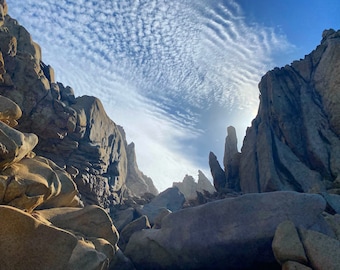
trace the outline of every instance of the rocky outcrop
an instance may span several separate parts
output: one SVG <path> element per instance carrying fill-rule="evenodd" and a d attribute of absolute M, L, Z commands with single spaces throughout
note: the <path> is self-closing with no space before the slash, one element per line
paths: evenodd
<path fill-rule="evenodd" d="M 175 182 L 173 183 L 173 187 L 177 187 L 179 190 L 184 196 L 187 201 L 193 200 L 197 200 L 198 192 L 203 193 L 208 192 L 206 193 L 212 194 L 217 191 L 215 189 L 209 180 L 203 173 L 203 172 L 199 170 L 198 173 L 198 182 L 196 182 L 194 178 L 192 176 L 188 175 L 185 176 L 182 182 Z"/>
<path fill-rule="evenodd" d="M 132 194 L 132 196 L 142 197 L 145 194 L 151 194 L 156 196 L 159 193 L 153 182 L 151 178 L 143 174 L 139 169 L 137 164 L 137 160 L 135 150 L 135 145 L 132 141 L 130 144 L 127 144 L 125 131 L 123 127 L 118 126 L 121 136 L 122 135 L 127 156 L 127 164 L 128 164 L 127 168 L 126 185 L 129 190 Z"/>
<path fill-rule="evenodd" d="M 209 157 L 209 165 L 213 179 L 213 182 L 214 186 L 217 191 L 221 191 L 225 190 L 226 184 L 226 180 L 225 173 L 221 167 L 217 159 L 216 155 L 212 152 L 210 152 Z"/>
<path fill-rule="evenodd" d="M 138 211 L 139 215 L 143 215 L 147 216 L 151 224 L 153 225 L 155 220 L 159 214 L 161 214 L 164 209 L 166 209 L 172 211 L 176 211 L 181 210 L 184 204 L 185 200 L 185 196 L 181 193 L 177 187 L 172 187 L 162 192 L 148 203 L 144 205 L 137 208 L 137 213 Z"/>
<path fill-rule="evenodd" d="M 329 30 L 324 32 L 321 44 L 311 53 L 302 60 L 293 62 L 290 66 L 275 69 L 267 73 L 260 82 L 259 87 L 261 93 L 259 111 L 257 117 L 253 120 L 252 125 L 247 131 L 242 150 L 239 169 L 240 175 L 239 179 L 241 190 L 245 192 L 266 192 L 276 190 L 295 190 L 301 192 L 321 192 L 327 190 L 334 190 L 339 188 L 340 156 L 340 147 L 338 123 L 340 118 L 338 101 L 339 89 L 339 75 L 340 68 L 338 64 L 340 60 L 340 32 Z"/>
<path fill-rule="evenodd" d="M 1 228 L 0 237 L 0 264 L 3 269 L 69 269 L 107 269 L 118 250 L 118 233 L 107 213 L 101 208 L 97 206 L 89 206 L 84 208 L 79 198 L 77 186 L 68 173 L 49 159 L 36 155 L 33 151 L 38 142 L 38 138 L 35 134 L 23 133 L 13 128 L 21 114 L 20 108 L 10 101 L 0 96 L 3 102 L 0 106 L 0 143 L 1 147 L 0 158 L 0 224 Z M 44 257 L 43 263 L 40 256 Z"/>
<path fill-rule="evenodd" d="M 125 137 L 121 133 L 119 127 L 107 116 L 101 103 L 97 98 L 86 96 L 76 98 L 72 88 L 55 81 L 53 68 L 43 63 L 41 57 L 41 49 L 31 38 L 30 34 L 15 20 L 8 15 L 6 2 L 2 0 L 0 35 L 0 95 L 4 96 L 15 102 L 22 111 L 22 115 L 16 128 L 23 133 L 34 133 L 40 138 L 35 150 L 37 154 L 53 160 L 58 166 L 67 170 L 78 187 L 85 204 L 97 204 L 109 210 L 113 205 L 122 203 L 131 193 L 126 186 L 127 179 L 147 183 L 147 192 L 156 193 L 151 179 L 146 177 L 139 171 L 135 161 L 134 153 L 130 154 L 130 159 L 133 164 L 129 164 L 127 153 Z M 12 118 L 15 123 L 18 116 Z M 4 116 L 0 115 L 1 120 L 5 120 Z"/>
<path fill-rule="evenodd" d="M 321 192 L 340 193 L 340 160 L 339 121 L 340 117 L 339 108 L 339 75 L 340 68 L 338 64 L 340 60 L 340 31 L 328 30 L 323 33 L 323 38 L 320 45 L 310 54 L 299 61 L 295 61 L 290 65 L 270 71 L 263 77 L 259 85 L 260 94 L 260 102 L 258 114 L 252 122 L 252 126 L 247 131 L 240 154 L 237 150 L 237 141 L 234 127 L 229 127 L 225 147 L 224 165 L 225 179 L 221 176 L 221 170 L 215 156 L 210 154 L 209 161 L 216 189 L 220 191 L 226 188 L 245 193 L 254 192 L 267 192 L 281 190 L 292 190 L 300 192 Z"/>
<path fill-rule="evenodd" d="M 136 196 L 140 197 L 144 195 L 146 193 L 150 193 L 154 195 L 158 195 L 158 191 L 156 187 L 154 185 L 152 181 L 149 177 L 145 175 L 139 170 L 136 159 L 135 146 L 136 145 L 132 142 L 126 146 L 127 154 L 127 161 L 128 165 L 127 170 L 126 185 L 131 192 Z"/>
<path fill-rule="evenodd" d="M 133 262 L 138 269 L 281 269 L 275 259 L 272 250 L 272 240 L 278 225 L 285 221 L 289 220 L 305 228 L 312 228 L 333 237 L 334 233 L 328 226 L 322 214 L 326 207 L 326 202 L 321 195 L 302 194 L 294 192 L 271 192 L 273 193 L 252 194 L 221 200 L 195 207 L 185 209 L 168 215 L 163 219 L 160 229 L 154 229 L 139 231 L 132 235 L 124 252 Z"/>
<path fill-rule="evenodd" d="M 227 129 L 227 136 L 225 142 L 224 160 L 223 160 L 226 179 L 226 188 L 236 191 L 240 191 L 239 182 L 239 171 L 240 153 L 238 152 L 236 131 L 234 127 L 230 125 Z"/>

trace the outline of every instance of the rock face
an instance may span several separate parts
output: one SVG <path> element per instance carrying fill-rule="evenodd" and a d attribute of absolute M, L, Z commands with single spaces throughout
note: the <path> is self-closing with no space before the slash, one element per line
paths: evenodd
<path fill-rule="evenodd" d="M 323 39 L 320 45 L 309 55 L 302 60 L 294 62 L 290 65 L 280 69 L 276 68 L 265 75 L 260 82 L 259 87 L 261 94 L 259 111 L 257 117 L 253 120 L 252 125 L 247 131 L 242 150 L 239 169 L 240 175 L 240 187 L 243 192 L 266 192 L 276 190 L 295 190 L 301 192 L 318 192 L 338 188 L 340 166 L 340 143 L 339 139 L 340 131 L 338 127 L 340 116 L 339 110 L 340 38 L 340 32 L 330 30 L 324 32 Z"/>
<path fill-rule="evenodd" d="M 126 185 L 133 195 L 141 197 L 146 193 L 150 193 L 154 195 L 158 195 L 158 191 L 150 178 L 142 173 L 139 169 L 137 163 L 136 155 L 135 150 L 135 145 L 133 142 L 129 144 L 126 143 L 125 132 L 123 128 L 119 126 L 120 133 L 122 134 L 125 142 L 125 146 L 127 155 L 127 170 Z"/>
<path fill-rule="evenodd" d="M 217 159 L 216 155 L 212 152 L 210 152 L 209 157 L 209 164 L 211 172 L 213 179 L 214 187 L 215 187 L 217 191 L 222 191 L 225 189 L 226 185 L 226 180 L 225 173 L 221 167 Z"/>
<path fill-rule="evenodd" d="M 323 38 L 320 45 L 310 54 L 303 59 L 281 68 L 276 68 L 264 75 L 259 85 L 260 94 L 260 102 L 258 114 L 252 122 L 252 126 L 248 128 L 240 154 L 237 150 L 237 142 L 234 129 L 229 127 L 225 147 L 224 167 L 225 177 L 225 187 L 246 193 L 253 192 L 267 192 L 281 190 L 292 190 L 302 192 L 322 192 L 327 190 L 332 193 L 339 193 L 340 183 L 340 143 L 339 139 L 340 131 L 339 89 L 340 71 L 340 31 L 328 30 L 323 33 Z M 214 155 L 210 155 L 209 159 L 216 190 L 222 190 L 224 181 L 221 170 L 217 164 Z"/>
<path fill-rule="evenodd" d="M 0 224 L 1 228 L 0 237 L 0 259 L 1 269 L 86 269 L 90 270 L 107 268 L 118 250 L 118 233 L 110 218 L 103 208 L 96 206 L 89 206 L 84 209 L 79 197 L 77 186 L 68 173 L 49 159 L 35 155 L 33 151 L 38 142 L 38 137 L 34 134 L 23 133 L 11 127 L 21 115 L 21 111 L 19 107 L 0 96 L 0 100 L 4 102 L 0 107 L 0 114 L 2 118 L 0 122 L 0 139 L 1 151 L 0 156 L 1 160 L 0 167 Z M 40 260 L 43 255 L 44 260 Z"/>
<path fill-rule="evenodd" d="M 2 18 L 0 25 L 0 95 L 12 100 L 21 110 L 23 114 L 12 117 L 14 126 L 19 117 L 21 117 L 16 128 L 23 133 L 35 133 L 39 138 L 39 142 L 35 148 L 35 152 L 54 161 L 58 166 L 67 170 L 77 185 L 85 204 L 97 204 L 109 210 L 112 205 L 122 203 L 130 193 L 126 185 L 129 177 L 135 182 L 148 183 L 145 191 L 154 193 L 156 192 L 151 179 L 147 178 L 138 170 L 135 160 L 133 149 L 129 149 L 129 158 L 127 154 L 125 137 L 121 133 L 119 127 L 107 116 L 101 103 L 97 98 L 86 96 L 76 98 L 72 88 L 55 81 L 53 68 L 44 64 L 41 59 L 41 49 L 31 38 L 30 34 L 15 20 L 8 15 L 6 2 L 2 1 Z M 3 122 L 8 118 L 6 108 L 2 108 L 3 113 L 0 117 Z M 2 100 L 2 106 L 13 106 L 9 103 Z M 25 138 L 32 144 L 33 137 Z M 131 188 L 137 189 L 131 184 Z M 128 159 L 132 160 L 130 165 Z"/>
<path fill-rule="evenodd" d="M 182 209 L 185 199 L 184 195 L 181 193 L 177 187 L 172 187 L 174 188 L 169 188 L 166 190 L 162 192 L 157 196 L 149 203 L 142 206 L 138 209 L 137 210 L 140 215 L 146 215 L 148 218 L 151 224 L 154 224 L 154 222 L 158 215 L 161 214 L 164 209 L 167 209 L 171 211 L 177 211 L 181 209 Z"/>
<path fill-rule="evenodd" d="M 226 188 L 233 190 L 238 191 L 240 190 L 239 183 L 238 178 L 239 180 L 239 169 L 240 153 L 238 152 L 237 145 L 237 140 L 236 131 L 234 127 L 230 126 L 227 129 L 227 135 L 225 143 L 224 160 L 224 169 L 226 177 Z"/>
<path fill-rule="evenodd" d="M 287 221 L 278 226 L 273 242 L 273 249 L 276 259 L 283 266 L 282 269 L 338 269 L 340 264 L 340 243 L 339 238 L 331 237 L 316 231 L 302 228 L 296 228 L 293 222 Z M 287 268 L 288 263 L 293 265 L 294 264 L 300 265 L 299 268 Z"/>
<path fill-rule="evenodd" d="M 293 192 L 273 192 L 260 194 L 248 194 L 236 198 L 220 200 L 200 206 L 186 209 L 170 214 L 163 219 L 160 229 L 143 230 L 132 235 L 124 253 L 130 257 L 138 269 L 279 269 L 272 252 L 271 243 L 277 226 L 284 221 L 289 220 L 306 228 L 315 228 L 320 231 L 328 233 L 328 228 L 322 214 L 327 204 L 321 195 L 302 194 Z"/>
<path fill-rule="evenodd" d="M 173 187 L 177 187 L 179 190 L 184 196 L 187 201 L 197 199 L 197 192 L 198 192 L 202 193 L 207 192 L 211 194 L 217 191 L 215 189 L 209 180 L 203 173 L 203 172 L 199 170 L 198 173 L 198 182 L 195 182 L 195 180 L 192 176 L 188 175 L 185 176 L 182 182 L 175 182 L 173 183 Z"/>

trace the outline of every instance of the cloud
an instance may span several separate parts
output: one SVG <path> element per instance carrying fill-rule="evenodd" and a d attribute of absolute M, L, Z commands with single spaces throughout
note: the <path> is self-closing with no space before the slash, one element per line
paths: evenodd
<path fill-rule="evenodd" d="M 125 128 L 128 139 L 136 143 L 137 159 L 142 170 L 154 179 L 156 186 L 162 189 L 183 178 L 186 173 L 193 174 L 199 169 L 207 170 L 207 149 L 223 149 L 223 142 L 219 138 L 224 137 L 227 125 L 232 124 L 236 126 L 241 136 L 255 114 L 258 103 L 258 94 L 257 85 L 261 77 L 273 64 L 273 53 L 283 51 L 291 46 L 284 37 L 273 30 L 253 23 L 249 24 L 240 6 L 234 1 L 199 1 L 135 0 L 107 1 L 62 0 L 58 1 L 47 0 L 43 1 L 26 0 L 19 5 L 13 0 L 7 0 L 10 14 L 26 27 L 43 49 L 43 61 L 54 67 L 58 80 L 73 87 L 77 95 L 95 95 L 101 99 L 110 117 Z"/>

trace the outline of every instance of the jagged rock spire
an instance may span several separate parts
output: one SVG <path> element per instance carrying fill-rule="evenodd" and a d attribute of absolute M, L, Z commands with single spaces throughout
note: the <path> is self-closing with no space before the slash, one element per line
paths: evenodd
<path fill-rule="evenodd" d="M 236 131 L 234 127 L 230 125 L 227 129 L 227 136 L 225 142 L 224 161 L 224 165 L 226 180 L 226 187 L 233 190 L 239 190 L 239 167 L 240 153 L 238 152 L 237 145 L 237 140 Z"/>

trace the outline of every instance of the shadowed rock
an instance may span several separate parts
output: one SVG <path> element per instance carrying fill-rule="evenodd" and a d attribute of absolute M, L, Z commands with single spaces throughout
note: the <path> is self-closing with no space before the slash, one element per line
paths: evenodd
<path fill-rule="evenodd" d="M 209 157 L 209 164 L 211 172 L 213 179 L 214 186 L 217 191 L 223 191 L 226 187 L 226 180 L 225 173 L 221 167 L 217 159 L 217 158 L 213 152 L 210 152 Z"/>

